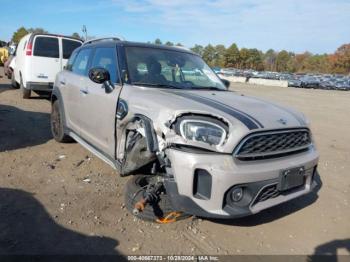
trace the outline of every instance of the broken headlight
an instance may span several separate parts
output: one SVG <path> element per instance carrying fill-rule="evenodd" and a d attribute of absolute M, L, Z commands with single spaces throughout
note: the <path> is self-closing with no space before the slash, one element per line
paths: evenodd
<path fill-rule="evenodd" d="M 180 122 L 180 132 L 183 138 L 194 141 L 207 143 L 211 145 L 221 145 L 225 139 L 227 134 L 225 129 L 219 125 L 208 121 L 192 119 L 187 119 Z"/>

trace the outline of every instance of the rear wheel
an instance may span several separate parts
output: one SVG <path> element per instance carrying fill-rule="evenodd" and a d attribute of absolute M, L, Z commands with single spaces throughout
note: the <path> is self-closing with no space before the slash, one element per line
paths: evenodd
<path fill-rule="evenodd" d="M 24 87 L 22 78 L 21 77 L 20 84 L 20 88 L 22 92 L 22 97 L 25 99 L 29 99 L 31 95 L 31 90 L 29 89 L 27 89 Z"/>
<path fill-rule="evenodd" d="M 73 139 L 64 133 L 64 128 L 63 121 L 59 104 L 59 100 L 57 100 L 53 102 L 52 107 L 50 122 L 52 135 L 57 142 L 64 143 L 71 142 L 74 140 Z"/>
<path fill-rule="evenodd" d="M 16 81 L 14 76 L 14 72 L 12 72 L 11 77 L 11 86 L 16 89 L 20 88 L 19 87 L 19 86 Z"/>
<path fill-rule="evenodd" d="M 145 206 L 143 211 L 138 213 L 137 216 L 133 213 L 136 203 L 145 197 L 146 189 L 149 184 L 155 179 L 155 176 L 147 175 L 134 175 L 128 182 L 126 186 L 125 195 L 125 203 L 127 210 L 134 214 L 135 216 L 141 219 L 153 222 L 162 223 L 166 223 L 173 222 L 189 217 L 189 215 L 181 212 L 177 212 L 172 206 L 170 200 L 168 196 L 165 192 L 160 195 L 158 200 L 154 203 L 150 203 Z"/>

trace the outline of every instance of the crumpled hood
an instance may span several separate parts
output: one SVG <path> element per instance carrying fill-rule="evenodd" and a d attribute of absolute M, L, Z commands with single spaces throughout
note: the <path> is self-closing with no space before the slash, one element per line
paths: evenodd
<path fill-rule="evenodd" d="M 221 111 L 225 114 L 237 119 L 245 125 L 249 130 L 260 129 L 277 129 L 282 128 L 306 126 L 303 115 L 291 109 L 257 98 L 244 96 L 233 92 L 213 91 L 200 91 L 167 91 L 167 93 L 173 93 L 173 94 L 184 98 L 210 107 L 213 109 Z"/>
<path fill-rule="evenodd" d="M 144 115 L 152 120 L 154 128 L 160 140 L 164 139 L 162 146 L 166 146 L 167 143 L 174 144 L 185 144 L 191 146 L 200 147 L 225 153 L 231 153 L 237 145 L 247 134 L 259 131 L 305 127 L 307 127 L 302 114 L 285 107 L 274 104 L 268 101 L 263 101 L 262 99 L 244 96 L 234 92 L 202 90 L 187 90 L 151 88 L 133 86 L 125 88 L 122 94 L 121 99 L 128 101 L 128 108 L 131 113 L 126 116 L 123 122 L 131 121 L 134 114 L 139 114 Z M 226 142 L 222 145 L 214 146 L 185 139 L 178 135 L 173 128 L 173 125 L 179 117 L 187 114 L 195 114 L 214 117 L 223 121 L 228 124 L 229 130 Z"/>

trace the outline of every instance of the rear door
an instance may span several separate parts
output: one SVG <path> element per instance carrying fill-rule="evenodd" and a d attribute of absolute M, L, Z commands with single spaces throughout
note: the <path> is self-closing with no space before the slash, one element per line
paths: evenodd
<path fill-rule="evenodd" d="M 82 45 L 82 42 L 78 40 L 75 40 L 67 38 L 62 38 L 62 59 L 61 70 L 66 65 L 73 51 Z"/>
<path fill-rule="evenodd" d="M 93 58 L 91 62 L 90 68 L 98 67 L 102 67 L 108 70 L 110 74 L 111 80 L 115 88 L 111 93 L 106 93 L 102 84 L 95 83 L 88 78 L 86 78 L 86 82 L 87 94 L 81 98 L 81 104 L 80 118 L 81 122 L 81 136 L 91 144 L 110 157 L 115 159 L 115 135 L 115 128 L 116 112 L 118 100 L 121 89 L 117 63 L 117 58 L 116 47 L 96 47 Z"/>
<path fill-rule="evenodd" d="M 54 36 L 37 35 L 34 39 L 33 44 L 33 54 L 31 58 L 31 62 L 29 68 L 30 72 L 30 79 L 27 79 L 27 81 L 36 82 L 49 82 L 53 83 L 55 79 L 57 73 L 61 70 L 61 66 L 59 46 L 59 38 Z"/>

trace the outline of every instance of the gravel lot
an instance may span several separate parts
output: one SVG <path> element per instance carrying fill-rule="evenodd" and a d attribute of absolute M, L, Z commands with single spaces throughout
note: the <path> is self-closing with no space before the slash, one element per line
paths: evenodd
<path fill-rule="evenodd" d="M 308 255 L 325 253 L 342 254 L 350 254 L 350 116 L 350 92 L 331 91 L 255 86 L 244 84 L 232 84 L 233 89 L 246 95 L 258 96 L 294 107 L 303 112 L 311 120 L 313 133 L 321 156 L 319 172 L 324 185 L 317 194 L 311 194 L 253 216 L 236 220 L 216 221 L 192 218 L 167 225 L 150 224 L 134 219 L 126 210 L 123 204 L 123 188 L 128 178 L 121 178 L 108 166 L 77 144 L 59 144 L 52 140 L 49 127 L 50 102 L 41 98 L 26 100 L 21 99 L 19 90 L 10 89 L 9 82 L 4 76 L 1 67 L 0 76 L 0 249 L 0 254 L 151 254 L 302 254 Z"/>

